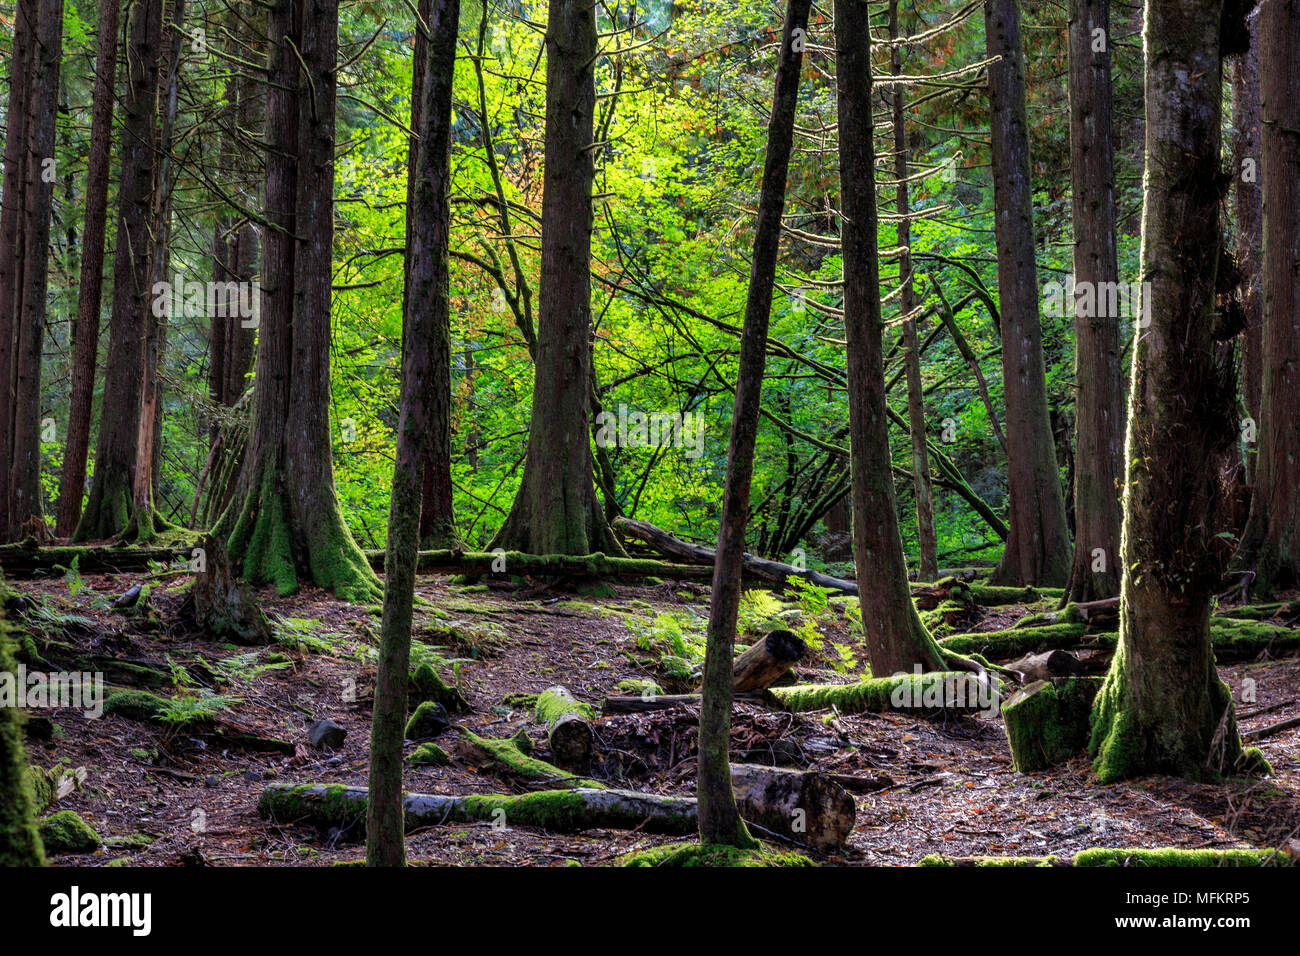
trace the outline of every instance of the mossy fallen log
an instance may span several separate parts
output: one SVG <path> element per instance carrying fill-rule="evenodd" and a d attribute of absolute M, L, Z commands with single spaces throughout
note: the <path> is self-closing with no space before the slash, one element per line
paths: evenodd
<path fill-rule="evenodd" d="M 565 687 L 557 685 L 546 690 L 537 697 L 534 719 L 546 726 L 549 750 L 553 761 L 558 767 L 575 772 L 584 772 L 589 768 L 592 756 L 594 736 L 590 720 L 595 715 L 591 706 L 576 699 Z"/>
<path fill-rule="evenodd" d="M 1008 857 L 986 856 L 950 857 L 932 853 L 920 859 L 915 866 L 922 867 L 990 867 L 1033 868 L 1068 867 L 1070 861 L 1054 855 L 1040 856 L 1016 856 Z"/>
<path fill-rule="evenodd" d="M 850 684 L 818 684 L 771 688 L 768 692 L 782 709 L 798 712 L 825 709 L 833 706 L 843 714 L 913 710 L 920 714 L 946 713 L 953 714 L 982 712 L 990 715 L 996 712 L 1001 684 L 997 679 L 968 672 L 931 672 L 869 679 Z"/>
<path fill-rule="evenodd" d="M 623 867 L 681 868 L 694 867 L 727 867 L 746 868 L 769 867 L 809 867 L 817 865 L 810 859 L 798 853 L 777 851 L 770 849 L 745 850 L 723 845 L 702 845 L 698 843 L 672 843 L 634 852 L 619 858 L 616 865 Z"/>
<path fill-rule="evenodd" d="M 1002 713 L 1014 769 L 1021 773 L 1043 770 L 1067 760 L 1084 751 L 1088 744 L 1092 703 L 1102 684 L 1102 677 L 1069 677 L 1035 681 L 1018 691 L 1002 705 Z"/>
<path fill-rule="evenodd" d="M 73 546 L 39 547 L 32 541 L 16 544 L 0 545 L 0 567 L 7 576 L 22 578 L 41 574 L 62 573 L 75 564 L 80 573 L 114 573 L 146 571 L 156 564 L 167 566 L 179 561 L 191 561 L 192 548 L 148 548 L 121 546 Z"/>
<path fill-rule="evenodd" d="M 1169 848 L 1094 848 L 1082 851 L 1074 857 L 1073 865 L 1077 867 L 1116 867 L 1139 868 L 1164 867 L 1255 867 L 1269 866 L 1288 867 L 1296 865 L 1295 859 L 1271 849 L 1191 849 Z"/>
<path fill-rule="evenodd" d="M 665 694 L 655 695 L 644 692 L 642 696 L 615 696 L 604 698 L 601 708 L 603 714 L 607 715 L 648 712 L 662 710 L 682 706 L 699 706 L 702 702 L 702 695 L 698 693 L 678 694 L 669 695 Z M 774 706 L 775 700 L 769 690 L 759 692 L 735 694 L 733 698 L 733 704 L 748 704 Z"/>
<path fill-rule="evenodd" d="M 582 777 L 525 753 L 515 740 L 482 737 L 462 727 L 463 737 L 459 744 L 463 754 L 471 759 L 482 762 L 495 773 L 554 788 L 562 787 L 596 789 L 606 789 L 606 784 Z"/>
<path fill-rule="evenodd" d="M 293 755 L 296 747 L 291 742 L 263 735 L 231 718 L 210 713 L 198 712 L 190 715 L 173 706 L 173 702 L 144 690 L 118 690 L 109 695 L 103 705 L 103 715 L 115 715 L 140 722 L 151 723 L 173 730 L 185 729 L 190 732 L 206 733 L 232 744 L 251 750 Z"/>
<path fill-rule="evenodd" d="M 452 823 L 488 822 L 497 827 L 533 827 L 551 832 L 568 833 L 594 829 L 638 829 L 646 832 L 685 836 L 695 833 L 697 826 L 695 798 L 669 797 L 612 789 L 573 789 L 513 795 L 496 794 L 450 795 L 406 793 L 403 802 L 406 831 Z M 257 806 L 261 816 L 282 824 L 308 824 L 346 839 L 364 840 L 367 788 L 338 785 L 276 783 L 265 788 Z"/>
<path fill-rule="evenodd" d="M 633 829 L 680 836 L 694 835 L 698 827 L 695 797 L 669 797 L 611 788 L 580 787 L 515 795 L 488 794 L 458 795 L 406 794 L 403 800 L 406 830 L 446 824 L 481 821 L 500 827 L 523 826 L 564 833 L 596 829 Z M 767 833 L 810 846 L 829 847 L 844 842 L 853 826 L 853 798 L 822 775 L 739 764 L 732 766 L 732 779 L 741 816 Z M 262 817 L 284 824 L 308 824 L 346 839 L 364 839 L 367 788 L 338 785 L 275 783 L 264 789 L 257 808 Z"/>
<path fill-rule="evenodd" d="M 991 660 L 1009 660 L 1049 650 L 1092 649 L 1113 650 L 1119 637 L 1115 632 L 1088 633 L 1086 624 L 1079 622 L 1065 622 L 1041 626 L 1017 627 L 1005 630 L 951 635 L 938 641 L 943 648 L 960 654 L 979 653 Z M 1300 630 L 1263 622 L 1219 617 L 1211 618 L 1211 634 L 1217 660 L 1221 663 L 1253 659 L 1262 653 L 1293 653 L 1300 648 Z"/>

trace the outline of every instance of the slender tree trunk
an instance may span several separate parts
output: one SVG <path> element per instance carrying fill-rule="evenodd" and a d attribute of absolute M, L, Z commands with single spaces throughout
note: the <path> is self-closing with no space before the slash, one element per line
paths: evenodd
<path fill-rule="evenodd" d="M 1260 179 L 1262 156 L 1260 121 L 1259 24 L 1258 15 L 1249 16 L 1250 47 L 1231 64 L 1234 138 L 1233 146 L 1234 202 L 1236 225 L 1236 262 L 1242 278 L 1241 300 L 1246 326 L 1242 356 L 1242 390 L 1246 415 L 1260 425 L 1263 372 L 1263 285 L 1262 262 L 1263 228 L 1263 199 Z M 1256 442 L 1245 447 L 1246 480 L 1254 483 L 1259 447 Z"/>
<path fill-rule="evenodd" d="M 2 706 L 0 710 L 0 867 L 42 866 L 46 862 L 37 823 L 40 810 L 33 795 L 23 743 L 24 709 L 12 706 Z M 5 618 L 6 588 L 0 578 L 0 672 L 17 673 L 15 629 Z"/>
<path fill-rule="evenodd" d="M 922 624 L 911 597 L 896 510 L 890 452 L 882 347 L 882 315 L 877 248 L 869 20 L 866 0 L 837 0 L 835 11 L 843 260 L 846 347 L 848 366 L 854 558 L 863 620 L 871 622 L 865 638 L 873 673 L 882 676 L 919 667 L 926 671 L 942 666 L 942 653 Z"/>
<path fill-rule="evenodd" d="M 13 535 L 35 532 L 39 538 L 46 538 L 41 471 L 41 372 L 48 285 L 48 256 L 55 175 L 54 155 L 62 45 L 63 0 L 39 0 L 27 124 L 24 131 L 29 152 L 25 166 L 22 271 L 18 297 L 20 306 L 15 324 L 12 412 L 12 459 L 9 488 L 10 529 Z"/>
<path fill-rule="evenodd" d="M 1229 690 L 1216 671 L 1209 630 L 1210 605 L 1229 556 L 1226 495 L 1221 475 L 1232 459 L 1236 440 L 1235 377 L 1231 353 L 1214 340 L 1216 272 L 1221 241 L 1219 215 L 1221 92 L 1220 26 L 1224 0 L 1148 0 L 1145 11 L 1146 163 L 1141 268 L 1149 287 L 1134 351 L 1127 437 L 1119 643 L 1094 709 L 1090 749 L 1098 777 L 1107 782 L 1154 772 L 1204 779 L 1236 765 L 1241 754 Z"/>
<path fill-rule="evenodd" d="M 806 41 L 810 0 L 790 0 L 783 28 L 768 135 L 741 344 L 719 536 L 716 552 L 703 681 L 703 696 L 699 730 L 699 770 L 697 783 L 700 842 L 745 847 L 755 845 L 738 813 L 732 789 L 728 759 L 732 697 L 733 648 L 741 590 L 741 576 L 772 294 L 774 285 L 789 163 L 792 150 L 802 55 Z"/>
<path fill-rule="evenodd" d="M 29 160 L 29 104 L 35 67 L 38 0 L 18 0 L 15 12 L 14 37 L 9 73 L 10 85 L 6 124 L 3 191 L 0 195 L 0 540 L 10 541 L 14 536 L 12 480 L 14 409 L 12 401 L 18 330 L 21 326 L 22 299 L 25 246 L 23 240 L 25 211 L 26 167 Z"/>
<path fill-rule="evenodd" d="M 1076 289 L 1087 297 L 1075 302 L 1076 467 L 1074 471 L 1075 549 L 1064 601 L 1083 602 L 1115 596 L 1119 589 L 1119 546 L 1122 517 L 1120 490 L 1123 444 L 1122 427 L 1121 316 L 1109 307 L 1119 301 L 1100 290 L 1115 288 L 1119 278 L 1116 247 L 1110 58 L 1110 0 L 1071 0 L 1069 42 L 1072 215 L 1074 231 L 1074 270 Z"/>
<path fill-rule="evenodd" d="M 915 319 L 905 318 L 902 331 L 908 394 L 909 420 L 918 529 L 919 563 L 919 580 L 932 582 L 937 576 L 937 545 L 933 514 L 933 501 L 929 467 L 919 345 Z M 905 120 L 903 86 L 894 86 L 892 98 L 896 187 L 896 212 L 900 217 L 896 244 L 903 250 L 898 260 L 902 285 L 900 308 L 904 316 L 910 315 L 916 308 L 910 249 L 911 240 L 909 182 L 909 152 Z M 897 16 L 898 0 L 890 0 L 890 35 L 895 38 L 901 36 Z M 891 69 L 894 74 L 902 73 L 901 48 L 896 46 L 891 49 Z"/>
<path fill-rule="evenodd" d="M 550 0 L 547 32 L 546 131 L 541 240 L 542 245 L 537 350 L 528 448 L 522 482 L 511 510 L 491 545 L 538 554 L 625 553 L 609 526 L 595 491 L 589 431 L 591 305 L 590 300 L 591 191 L 593 180 L 595 87 L 594 70 L 597 57 L 596 8 L 585 0 Z"/>
<path fill-rule="evenodd" d="M 993 578 L 996 582 L 1029 585 L 1064 585 L 1071 565 L 1067 522 L 1048 409 L 1041 338 L 1033 224 L 1032 189 L 1021 34 L 1016 0 L 985 0 L 986 52 L 1003 59 L 989 67 L 990 116 L 1004 391 L 1006 407 L 1010 531 L 1003 557 Z"/>
<path fill-rule="evenodd" d="M 375 600 L 382 588 L 345 523 L 335 492 L 330 439 L 330 335 L 333 247 L 334 130 L 337 75 L 338 0 L 278 0 L 269 12 L 269 75 L 273 85 L 268 92 L 266 186 L 267 218 L 273 225 L 265 231 L 261 318 L 254 399 L 249 439 L 236 494 L 213 530 L 228 539 L 228 551 L 247 581 L 273 583 L 282 594 L 291 593 L 304 578 L 348 600 Z"/>
<path fill-rule="evenodd" d="M 56 536 L 71 537 L 80 517 L 84 492 L 99 339 L 107 218 L 108 187 L 111 168 L 111 147 L 117 58 L 120 0 L 101 0 L 98 32 L 90 148 L 85 204 L 76 322 L 74 332 L 70 404 L 57 511 Z"/>
<path fill-rule="evenodd" d="M 1239 566 L 1256 570 L 1255 586 L 1265 594 L 1300 586 L 1300 291 L 1300 94 L 1300 0 L 1267 0 L 1258 9 L 1259 75 L 1261 83 L 1263 222 L 1263 375 L 1260 411 L 1259 454 L 1250 511 L 1237 560 Z"/>
<path fill-rule="evenodd" d="M 402 368 L 402 395 L 387 541 L 385 594 L 371 742 L 369 797 L 367 807 L 367 864 L 374 866 L 404 865 L 404 826 L 402 800 L 403 736 L 407 713 L 407 690 L 415 567 L 420 535 L 421 489 L 429 445 L 438 445 L 439 396 L 428 385 L 438 376 L 434 365 L 450 356 L 441 356 L 434 342 L 445 334 L 449 318 L 448 254 L 450 222 L 449 195 L 452 91 L 460 0 L 430 0 L 425 15 L 430 37 L 418 46 L 413 70 L 421 100 L 418 145 L 408 208 L 408 244 Z"/>
<path fill-rule="evenodd" d="M 156 106 L 162 33 L 162 0 L 139 0 L 127 9 L 126 88 L 122 103 L 121 155 L 118 192 L 119 202 L 113 290 L 105 384 L 94 469 L 88 500 L 72 538 L 77 541 L 109 538 L 125 532 L 131 523 L 143 380 L 143 356 L 146 316 L 153 307 L 150 266 L 152 242 L 150 217 L 154 198 Z"/>

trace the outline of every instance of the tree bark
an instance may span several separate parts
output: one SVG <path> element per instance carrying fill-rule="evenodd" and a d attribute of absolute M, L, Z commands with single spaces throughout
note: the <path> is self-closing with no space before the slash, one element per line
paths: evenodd
<path fill-rule="evenodd" d="M 265 197 L 270 227 L 265 230 L 260 334 L 258 338 L 257 376 L 249 438 L 236 494 L 213 531 L 228 538 L 228 551 L 248 581 L 273 583 L 282 594 L 292 593 L 303 577 L 347 600 L 375 600 L 382 588 L 343 519 L 335 491 L 329 421 L 335 107 L 337 76 L 338 0 L 277 0 L 269 15 L 269 75 L 266 176 Z"/>
<path fill-rule="evenodd" d="M 1232 457 L 1237 436 L 1234 368 L 1215 339 L 1215 284 L 1220 246 L 1221 0 L 1148 0 L 1145 11 L 1146 162 L 1141 268 L 1149 284 L 1134 352 L 1126 450 L 1120 637 L 1105 683 L 1094 704 L 1090 750 L 1097 775 L 1104 783 L 1154 772 L 1203 779 L 1234 768 L 1242 756 L 1230 691 L 1216 672 L 1209 625 L 1212 600 L 1229 556 L 1222 475 Z"/>
<path fill-rule="evenodd" d="M 1033 223 L 1032 184 L 1026 114 L 1022 43 L 1016 0 L 986 0 L 984 7 L 987 53 L 1002 59 L 988 68 L 997 257 L 1007 441 L 1010 534 L 993 583 L 1058 586 L 1065 584 L 1070 566 L 1068 528 L 1048 409 L 1040 327 Z"/>
<path fill-rule="evenodd" d="M 1101 288 L 1114 288 L 1119 279 L 1116 247 L 1110 58 L 1110 0 L 1070 0 L 1069 47 L 1072 216 L 1074 231 L 1073 265 L 1076 289 L 1091 289 L 1092 309 L 1075 308 L 1076 465 L 1074 486 L 1075 550 L 1063 602 L 1081 602 L 1114 596 L 1119 590 L 1119 545 L 1121 524 L 1122 396 L 1120 314 L 1108 314 L 1106 304 L 1117 304 L 1117 298 L 1101 294 Z"/>
<path fill-rule="evenodd" d="M 1300 272 L 1300 86 L 1300 1 L 1270 0 L 1258 10 L 1259 74 L 1261 80 L 1263 227 L 1263 376 L 1260 411 L 1259 454 L 1250 511 L 1236 563 L 1255 572 L 1254 586 L 1265 594 L 1300 586 L 1300 294 L 1297 289 Z"/>
<path fill-rule="evenodd" d="M 414 584 L 421 520 L 421 489 L 431 446 L 436 467 L 445 468 L 447 451 L 437 429 L 449 423 L 438 415 L 448 410 L 431 384 L 437 378 L 436 364 L 448 367 L 449 274 L 448 270 L 450 141 L 453 78 L 460 7 L 459 0 L 432 0 L 427 4 L 429 37 L 419 46 L 424 58 L 413 63 L 421 100 L 416 159 L 412 173 L 403 338 L 402 389 L 395 468 L 391 492 L 380 650 L 372 727 L 367 832 L 367 863 L 372 866 L 399 866 L 405 864 L 402 809 L 403 736 L 407 717 L 407 695 Z"/>
<path fill-rule="evenodd" d="M 150 282 L 151 212 L 154 195 L 156 106 L 163 19 L 162 0 L 142 0 L 129 8 L 126 60 L 126 89 L 122 103 L 121 155 L 118 192 L 119 201 L 108 353 L 113 358 L 107 365 L 93 477 L 85 509 L 72 536 L 74 541 L 105 539 L 124 533 L 131 521 L 143 379 L 143 354 L 146 313 L 153 307 Z"/>
<path fill-rule="evenodd" d="M 80 517 L 84 492 L 100 327 L 109 180 L 111 169 L 111 147 L 116 75 L 120 0 L 101 0 L 100 4 L 90 146 L 83 227 L 76 324 L 74 328 L 71 391 L 55 532 L 58 537 L 71 537 Z"/>
<path fill-rule="evenodd" d="M 883 365 L 875 193 L 869 21 L 866 3 L 861 0 L 838 0 L 835 18 L 841 195 L 845 327 L 848 370 L 855 572 L 863 621 L 869 623 L 865 640 L 874 674 L 886 675 L 920 666 L 926 671 L 940 668 L 943 655 L 921 621 L 910 596 L 906 564 L 895 507 Z"/>
<path fill-rule="evenodd" d="M 909 425 L 918 531 L 919 563 L 918 580 L 933 581 L 937 576 L 937 543 L 934 525 L 932 488 L 930 479 L 919 343 L 915 319 L 904 318 L 902 330 L 908 394 Z M 909 151 L 905 121 L 903 86 L 894 86 L 892 98 L 893 146 L 895 154 L 896 196 L 896 214 L 900 217 L 896 245 L 902 249 L 898 260 L 902 287 L 899 306 L 903 316 L 910 316 L 917 306 L 912 275 L 909 182 Z M 893 39 L 901 36 L 898 20 L 898 0 L 890 0 L 890 34 Z M 902 74 L 901 47 L 895 45 L 891 50 L 891 72 L 896 75 Z"/>
<path fill-rule="evenodd" d="M 731 668 L 741 589 L 741 577 L 772 293 L 774 285 L 789 162 L 792 150 L 802 53 L 806 40 L 810 0 L 789 0 L 782 31 L 745 311 L 708 627 L 699 738 L 699 830 L 701 843 L 749 847 L 756 845 L 736 810 L 728 764 L 732 687 Z"/>
<path fill-rule="evenodd" d="M 1234 203 L 1236 223 L 1236 263 L 1242 278 L 1241 301 L 1246 324 L 1242 361 L 1242 391 L 1246 415 L 1260 425 L 1263 371 L 1262 247 L 1263 243 L 1263 202 L 1261 184 L 1262 147 L 1260 121 L 1259 20 L 1257 14 L 1248 17 L 1250 48 L 1234 60 L 1231 67 L 1234 138 L 1233 145 Z M 1246 481 L 1253 483 L 1258 461 L 1258 444 L 1245 448 Z"/>
<path fill-rule="evenodd" d="M 582 0 L 550 0 L 545 44 L 547 56 L 545 159 L 543 182 L 540 289 L 536 361 L 528 447 L 522 482 L 509 514 L 490 546 L 545 554 L 583 554 L 599 551 L 620 556 L 624 552 L 610 529 L 595 490 L 589 432 L 591 306 L 590 265 L 594 163 L 593 125 L 596 100 L 594 78 L 597 50 L 596 8 Z"/>

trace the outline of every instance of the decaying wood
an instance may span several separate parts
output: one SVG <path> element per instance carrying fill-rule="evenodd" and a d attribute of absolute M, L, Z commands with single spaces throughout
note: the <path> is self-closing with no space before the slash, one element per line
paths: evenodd
<path fill-rule="evenodd" d="M 1084 665 L 1079 659 L 1065 651 L 1057 649 L 1037 654 L 1028 655 L 1006 666 L 1007 670 L 1016 672 L 1024 683 L 1058 677 L 1075 676 L 1085 673 L 1086 669 Z"/>
<path fill-rule="evenodd" d="M 819 849 L 827 849 L 844 844 L 853 828 L 855 820 L 855 803 L 846 789 L 824 774 L 749 764 L 731 764 L 731 777 L 738 808 L 746 822 L 770 833 Z"/>
<path fill-rule="evenodd" d="M 202 563 L 182 604 L 180 617 L 196 627 L 211 639 L 253 646 L 269 644 L 273 639 L 272 629 L 266 617 L 257 604 L 252 588 L 235 575 L 224 545 L 220 539 L 210 535 L 201 540 L 198 550 Z"/>
<path fill-rule="evenodd" d="M 646 712 L 669 709 L 680 706 L 697 706 L 702 700 L 700 693 L 672 695 L 615 696 L 605 698 L 602 704 L 602 712 L 607 715 Z M 766 705 L 770 705 L 772 701 L 769 693 L 754 692 L 734 695 L 733 702 Z"/>
<path fill-rule="evenodd" d="M 588 718 L 590 707 L 574 698 L 567 688 L 557 685 L 546 690 L 539 696 L 536 711 L 537 719 L 544 721 L 547 726 L 548 744 L 553 762 L 562 769 L 574 772 L 586 772 L 590 765 L 594 738 L 592 727 Z"/>
<path fill-rule="evenodd" d="M 739 693 L 761 690 L 767 687 L 790 670 L 791 666 L 802 658 L 807 652 L 807 645 L 805 641 L 789 630 L 778 629 L 770 632 L 737 657 L 733 667 L 733 691 Z"/>

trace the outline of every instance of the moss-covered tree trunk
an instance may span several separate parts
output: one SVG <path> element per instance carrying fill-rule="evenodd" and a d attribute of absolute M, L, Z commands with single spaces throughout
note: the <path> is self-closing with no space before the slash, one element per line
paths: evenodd
<path fill-rule="evenodd" d="M 592 221 L 593 148 L 597 46 L 596 8 L 583 0 L 550 0 L 546 38 L 547 69 L 540 282 L 536 360 L 528 446 L 522 482 L 508 517 L 490 545 L 537 554 L 625 553 L 609 526 L 595 490 L 588 420 L 591 364 L 590 256 Z"/>
<path fill-rule="evenodd" d="M 1263 373 L 1259 429 L 1259 453 L 1249 516 L 1236 560 L 1239 566 L 1256 570 L 1255 586 L 1266 594 L 1300 585 L 1300 290 L 1300 93 L 1300 1 L 1272 0 L 1259 6 L 1258 21 L 1262 129 L 1263 251 Z"/>
<path fill-rule="evenodd" d="M 1263 213 L 1260 174 L 1261 156 L 1259 47 L 1258 14 L 1248 17 L 1250 47 L 1231 63 L 1231 80 L 1234 136 L 1232 147 L 1234 182 L 1233 194 L 1236 229 L 1236 263 L 1241 276 L 1240 297 L 1246 325 L 1241 360 L 1242 395 L 1245 415 L 1260 423 L 1263 369 L 1262 253 L 1263 235 Z M 1253 482 L 1258 460 L 1258 443 L 1245 446 L 1246 480 Z"/>
<path fill-rule="evenodd" d="M 1010 528 L 1003 557 L 994 575 L 994 583 L 1057 586 L 1065 584 L 1071 561 L 1065 505 L 1055 454 L 1047 398 L 1039 316 L 1039 292 L 1036 269 L 1029 142 L 1026 115 L 1022 41 L 1016 0 L 988 0 L 984 6 L 987 52 L 1002 59 L 989 66 L 990 122 L 1003 374 L 1006 415 Z"/>
<path fill-rule="evenodd" d="M 1134 352 L 1126 450 L 1120 638 L 1109 672 L 1094 705 L 1090 749 L 1099 778 L 1106 782 L 1154 772 L 1203 779 L 1235 766 L 1242 753 L 1229 689 L 1217 675 L 1209 627 L 1210 604 L 1230 553 L 1222 471 L 1232 457 L 1236 438 L 1235 375 L 1230 351 L 1215 341 L 1215 280 L 1221 239 L 1219 217 L 1221 90 L 1220 25 L 1224 0 L 1148 0 L 1145 11 L 1146 162 L 1141 267 L 1148 288 Z"/>
<path fill-rule="evenodd" d="M 281 593 L 290 593 L 304 578 L 349 600 L 374 600 L 380 595 L 380 584 L 344 522 L 334 487 L 330 432 L 330 333 L 333 218 L 334 138 L 338 13 L 337 0 L 277 0 L 269 15 L 269 74 L 266 183 L 267 218 L 273 225 L 264 232 L 263 293 L 252 423 L 237 491 L 214 530 L 228 538 L 228 551 L 247 581 L 273 583 Z"/>
<path fill-rule="evenodd" d="M 704 668 L 699 736 L 699 770 L 697 784 L 700 842 L 745 847 L 756 845 L 740 817 L 733 792 L 728 758 L 733 690 L 733 650 L 741 590 L 744 549 L 770 314 L 796 113 L 802 54 L 806 43 L 810 0 L 790 0 L 782 30 L 744 319 L 718 542 L 716 549 Z"/>
<path fill-rule="evenodd" d="M 912 601 L 895 505 L 882 353 L 882 315 L 877 248 L 869 24 L 866 4 L 860 0 L 838 0 L 835 17 L 844 287 L 845 334 L 848 367 L 854 558 L 869 657 L 875 674 L 885 676 L 920 665 L 924 671 L 941 667 L 943 655 L 921 621 Z"/>
<path fill-rule="evenodd" d="M 1119 591 L 1120 491 L 1123 443 L 1123 395 L 1120 324 L 1117 299 L 1099 292 L 1118 282 L 1115 220 L 1109 0 L 1071 0 L 1069 30 L 1069 71 L 1072 216 L 1074 236 L 1073 266 L 1077 291 L 1087 298 L 1075 301 L 1076 466 L 1074 473 L 1075 550 L 1063 604 L 1112 597 Z"/>
<path fill-rule="evenodd" d="M 163 0 L 139 0 L 127 9 L 126 88 L 123 96 L 117 228 L 108 352 L 113 358 L 107 365 L 92 483 L 86 505 L 72 537 L 76 541 L 110 538 L 128 531 L 134 511 L 133 501 L 143 386 L 144 335 L 153 304 L 150 269 L 152 242 L 151 212 L 154 198 L 156 108 L 162 40 Z"/>
<path fill-rule="evenodd" d="M 31 788 L 23 747 L 23 711 L 18 707 L 4 706 L 0 708 L 0 867 L 44 865 L 44 853 L 36 822 L 38 810 Z M 12 625 L 5 621 L 6 590 L 0 577 L 0 672 L 17 673 Z"/>
<path fill-rule="evenodd" d="M 430 36 L 418 46 L 413 85 L 421 97 L 409 216 L 406 301 L 404 318 L 401 398 L 396 459 L 390 504 L 381 639 L 371 737 L 369 796 L 367 807 L 367 863 L 375 867 L 404 865 L 402 772 L 415 568 L 420 541 L 421 497 L 428 445 L 443 453 L 436 432 L 440 403 L 428 384 L 437 377 L 433 366 L 441 360 L 434 340 L 445 335 L 449 318 L 448 250 L 450 221 L 449 198 L 452 90 L 460 0 L 431 0 L 425 11 Z"/>

